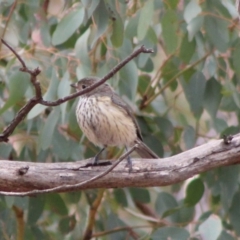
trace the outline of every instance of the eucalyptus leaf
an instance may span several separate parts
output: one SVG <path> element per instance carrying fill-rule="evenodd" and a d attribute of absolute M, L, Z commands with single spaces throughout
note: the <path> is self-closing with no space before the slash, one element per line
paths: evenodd
<path fill-rule="evenodd" d="M 220 19 L 214 17 L 209 15 L 210 16 L 205 16 L 204 22 L 206 30 L 206 32 L 210 42 L 220 51 L 223 52 L 227 49 L 229 41 L 229 34 L 227 30 L 228 25 L 227 24 L 224 20 Z"/>
<path fill-rule="evenodd" d="M 190 106 L 191 110 L 194 114 L 197 119 L 199 119 L 201 115 L 203 110 L 203 106 L 204 96 L 206 84 L 206 80 L 204 76 L 201 72 L 196 72 L 191 78 L 189 81 L 190 82 L 187 82 L 184 80 L 181 81 L 182 87 L 183 85 L 184 92 Z"/>
<path fill-rule="evenodd" d="M 184 203 L 188 206 L 193 206 L 197 204 L 200 200 L 202 197 L 204 193 L 204 185 L 201 179 L 199 178 L 197 178 L 193 180 L 188 184 L 186 191 L 186 196 L 184 200 Z"/>
<path fill-rule="evenodd" d="M 9 97 L 2 108 L 0 108 L 0 115 L 19 101 L 23 98 L 25 93 L 27 89 L 30 85 L 30 79 L 28 74 L 26 73 L 16 71 L 12 73 L 9 79 Z"/>
<path fill-rule="evenodd" d="M 52 44 L 54 45 L 58 45 L 63 43 L 69 39 L 73 34 L 80 26 L 81 25 L 84 18 L 84 9 L 82 8 L 78 8 L 73 11 L 72 11 L 61 20 L 57 26 L 57 27 L 53 34 L 52 39 Z"/>
<path fill-rule="evenodd" d="M 114 47 L 120 47 L 122 45 L 124 36 L 124 29 L 123 22 L 120 16 L 117 13 L 117 16 L 115 20 L 113 22 L 113 29 L 111 37 L 111 41 Z"/>
<path fill-rule="evenodd" d="M 188 240 L 190 236 L 189 232 L 186 230 L 182 228 L 172 227 L 163 227 L 152 233 L 151 238 L 153 240 L 164 240 L 168 239 L 175 240 Z"/>
<path fill-rule="evenodd" d="M 216 215 L 210 215 L 208 219 L 199 226 L 199 230 L 200 234 L 203 239 L 214 240 L 216 240 L 220 235 L 222 231 L 222 226 L 221 219 Z"/>
<path fill-rule="evenodd" d="M 162 33 L 165 45 L 166 45 L 166 49 L 168 53 L 173 53 L 176 49 L 178 45 L 178 38 L 176 34 L 177 32 L 177 23 L 178 19 L 177 18 L 177 14 L 172 10 L 167 10 L 164 14 L 164 15 L 161 22 L 162 26 Z M 172 24 L 169 24 L 170 23 Z"/>
<path fill-rule="evenodd" d="M 153 0 L 149 0 L 147 1 L 146 1 L 142 9 L 140 14 L 139 19 L 137 30 L 137 35 L 139 40 L 142 40 L 145 36 L 151 23 L 153 15 L 154 7 L 154 2 Z"/>
<path fill-rule="evenodd" d="M 39 138 L 41 149 L 45 150 L 50 147 L 50 146 L 52 142 L 53 133 L 55 128 L 58 121 L 58 119 L 60 115 L 60 108 L 58 107 L 56 107 L 50 114 L 47 119 L 42 130 L 41 130 Z"/>

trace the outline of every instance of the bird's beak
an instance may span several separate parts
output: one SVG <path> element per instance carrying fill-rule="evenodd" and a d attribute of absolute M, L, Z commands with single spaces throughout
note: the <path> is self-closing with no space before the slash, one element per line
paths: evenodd
<path fill-rule="evenodd" d="M 69 85 L 72 86 L 70 87 L 77 88 L 77 83 L 73 83 Z"/>

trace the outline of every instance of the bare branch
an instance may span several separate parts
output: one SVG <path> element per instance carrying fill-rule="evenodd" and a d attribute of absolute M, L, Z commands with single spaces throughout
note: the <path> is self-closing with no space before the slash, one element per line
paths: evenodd
<path fill-rule="evenodd" d="M 0 161 L 0 167 L 1 171 L 0 178 L 0 194 L 9 195 L 23 196 L 49 192 L 57 192 L 74 191 L 82 189 L 101 188 L 143 187 L 162 186 L 170 185 L 187 179 L 195 175 L 221 166 L 232 165 L 240 162 L 240 134 L 233 136 L 232 140 L 226 144 L 223 140 L 215 140 L 200 146 L 174 156 L 162 159 L 132 159 L 133 163 L 133 170 L 130 174 L 127 167 L 125 167 L 126 163 L 119 163 L 117 167 L 114 165 L 109 168 L 104 166 L 98 167 L 86 167 L 88 160 L 84 160 L 76 162 L 52 163 L 40 163 L 16 161 L 10 161 L 4 160 Z"/>
<path fill-rule="evenodd" d="M 8 137 L 10 136 L 21 121 L 25 118 L 28 113 L 38 102 L 38 100 L 34 98 L 31 98 L 24 107 L 22 107 L 10 124 L 9 124 L 0 136 L 0 142 L 4 141 L 6 142 L 8 141 Z"/>
<path fill-rule="evenodd" d="M 92 90 L 102 84 L 110 78 L 126 64 L 135 57 L 142 53 L 151 53 L 154 51 L 151 49 L 147 49 L 143 46 L 142 46 L 136 50 L 125 59 L 116 66 L 104 77 L 97 83 L 81 91 L 62 98 L 55 101 L 47 101 L 42 99 L 42 93 L 39 82 L 37 81 L 37 77 L 41 72 L 38 68 L 31 70 L 27 67 L 25 63 L 21 57 L 5 40 L 1 39 L 2 43 L 8 47 L 22 64 L 22 68 L 19 69 L 20 71 L 28 73 L 30 77 L 31 82 L 35 90 L 35 96 L 28 101 L 25 106 L 23 106 L 12 121 L 6 128 L 0 136 L 0 142 L 4 141 L 7 142 L 9 137 L 13 132 L 19 123 L 23 120 L 33 107 L 37 104 L 41 104 L 47 106 L 56 106 L 75 98 Z"/>
<path fill-rule="evenodd" d="M 79 189 L 79 187 L 84 187 L 84 185 L 85 185 L 97 180 L 97 179 L 101 178 L 106 175 L 110 172 L 121 162 L 138 147 L 136 143 L 135 145 L 119 158 L 119 160 L 117 161 L 110 167 L 105 171 L 89 179 L 82 182 L 70 185 L 68 184 L 64 184 L 64 185 L 51 188 L 48 189 L 38 190 L 37 189 L 25 192 L 10 192 L 12 193 L 0 191 L 0 194 L 4 195 L 19 196 L 30 196 L 38 194 L 56 192 L 69 191 L 73 191 L 77 189 Z M 29 170 L 29 166 L 25 166 L 18 169 L 18 174 L 20 175 L 26 175 L 28 170 Z M 82 166 L 77 169 L 73 169 L 76 170 L 80 170 L 80 168 L 86 168 L 86 166 Z M 25 171 L 24 174 L 22 174 L 24 168 Z M 26 170 L 27 168 L 27 172 Z"/>
<path fill-rule="evenodd" d="M 145 46 L 142 46 L 136 50 L 125 59 L 122 61 L 116 66 L 106 75 L 102 78 L 95 84 L 94 84 L 87 88 L 83 89 L 83 90 L 70 95 L 52 102 L 50 101 L 41 100 L 40 102 L 42 105 L 49 106 L 56 106 L 62 103 L 75 98 L 91 91 L 101 85 L 109 79 L 125 65 L 131 60 L 137 56 L 141 53 L 153 53 L 153 50 L 151 49 L 146 49 Z"/>

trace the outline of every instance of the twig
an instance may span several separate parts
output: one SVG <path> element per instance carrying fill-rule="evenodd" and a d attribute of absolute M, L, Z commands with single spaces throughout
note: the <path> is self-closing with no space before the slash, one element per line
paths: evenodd
<path fill-rule="evenodd" d="M 22 59 L 20 55 L 8 44 L 5 40 L 1 39 L 2 43 L 8 47 L 22 64 L 22 68 L 18 69 L 23 72 L 27 72 L 30 76 L 31 83 L 32 83 L 35 89 L 35 92 L 36 96 L 35 96 L 28 101 L 20 110 L 12 121 L 6 128 L 0 136 L 0 142 L 4 141 L 7 142 L 9 137 L 13 132 L 17 126 L 25 117 L 28 113 L 35 105 L 39 103 L 42 98 L 42 94 L 39 82 L 37 81 L 37 77 L 40 73 L 41 71 L 37 68 L 33 70 L 31 70 L 27 68 L 25 63 Z"/>
<path fill-rule="evenodd" d="M 47 106 L 56 106 L 61 104 L 69 100 L 73 99 L 90 91 L 102 84 L 110 78 L 125 65 L 131 60 L 135 57 L 142 53 L 151 53 L 154 51 L 151 49 L 147 49 L 143 46 L 142 46 L 136 50 L 130 55 L 111 70 L 107 75 L 100 79 L 100 81 L 93 85 L 83 90 L 62 98 L 55 101 L 47 101 L 42 99 L 42 92 L 40 87 L 40 83 L 37 81 L 37 77 L 41 72 L 38 68 L 31 70 L 27 67 L 25 63 L 21 57 L 5 40 L 1 39 L 2 43 L 6 45 L 13 53 L 22 64 L 22 68 L 20 68 L 20 71 L 28 73 L 30 75 L 30 79 L 35 89 L 35 96 L 28 101 L 25 106 L 23 106 L 12 121 L 6 128 L 0 136 L 0 142 L 4 141 L 7 142 L 9 137 L 13 132 L 19 123 L 23 120 L 33 107 L 37 104 L 41 104 Z"/>
<path fill-rule="evenodd" d="M 18 240 L 24 239 L 24 232 L 25 226 L 24 217 L 24 213 L 22 209 L 14 205 L 12 207 L 13 212 L 15 213 L 17 226 L 15 227 L 17 227 L 17 231 L 16 238 Z"/>
<path fill-rule="evenodd" d="M 31 78 L 30 79 L 32 83 L 34 86 L 36 95 L 36 99 L 40 99 L 42 98 L 42 94 L 41 90 L 40 85 L 36 78 L 40 73 L 41 72 L 39 68 L 37 67 L 36 69 L 32 70 L 31 70 L 27 67 L 25 63 L 19 54 L 8 44 L 5 40 L 1 39 L 3 44 L 7 46 L 14 54 L 21 63 L 22 64 L 22 68 L 19 69 L 20 71 L 25 72 L 29 74 L 30 74 Z"/>
<path fill-rule="evenodd" d="M 136 50 L 130 55 L 116 66 L 106 75 L 102 78 L 96 83 L 83 90 L 70 95 L 52 102 L 50 101 L 42 100 L 39 102 L 43 105 L 48 106 L 56 106 L 62 103 L 77 97 L 89 92 L 101 85 L 114 75 L 117 72 L 125 65 L 131 60 L 137 56 L 141 53 L 153 53 L 153 50 L 151 49 L 146 49 L 145 46 L 142 45 L 141 47 Z"/>
<path fill-rule="evenodd" d="M 83 235 L 82 239 L 84 240 L 88 240 L 92 238 L 92 234 L 95 221 L 96 221 L 95 217 L 98 209 L 101 203 L 105 190 L 106 189 L 97 189 L 98 193 L 96 198 L 93 203 L 92 203 L 90 207 L 88 219 L 86 228 Z"/>
<path fill-rule="evenodd" d="M 148 225 L 140 225 L 138 226 L 130 226 L 132 227 L 127 226 L 114 228 L 106 231 L 99 232 L 92 234 L 92 237 L 95 238 L 100 237 L 111 234 L 112 233 L 114 233 L 122 231 L 128 231 L 130 232 L 134 230 L 132 229 L 136 229 L 141 228 L 139 229 L 146 228 L 152 228 L 153 230 L 154 226 Z"/>
<path fill-rule="evenodd" d="M 174 76 L 169 80 L 167 82 L 159 91 L 150 98 L 146 100 L 147 101 L 141 103 L 140 109 L 142 109 L 149 105 L 153 100 L 157 98 L 165 89 L 169 87 L 172 83 L 173 82 L 184 73 L 186 72 L 197 65 L 208 57 L 212 52 L 208 52 L 201 58 L 192 64 L 188 66 L 182 70 L 180 71 Z"/>
<path fill-rule="evenodd" d="M 11 7 L 7 18 L 6 21 L 5 25 L 3 29 L 1 38 L 3 38 L 5 34 L 9 23 L 13 13 L 17 5 L 17 0 L 15 0 Z M 2 46 L 0 41 L 0 43 L 0 50 L 1 52 L 1 48 Z"/>
<path fill-rule="evenodd" d="M 15 196 L 32 196 L 38 194 L 48 193 L 60 191 L 67 191 L 65 190 L 72 191 L 76 190 L 80 187 L 82 187 L 87 184 L 105 176 L 106 175 L 110 172 L 121 162 L 138 147 L 138 144 L 136 144 L 124 154 L 110 167 L 105 171 L 100 174 L 85 181 L 75 184 L 72 185 L 68 184 L 51 188 L 47 189 L 39 190 L 38 189 L 30 191 L 24 192 L 10 192 L 0 191 L 0 195 Z"/>
<path fill-rule="evenodd" d="M 37 99 L 33 98 L 31 99 L 30 99 L 24 107 L 22 107 L 10 124 L 9 124 L 0 136 L 0 142 L 7 142 L 8 140 L 8 138 L 13 132 L 17 126 L 25 117 L 30 110 L 38 103 Z"/>

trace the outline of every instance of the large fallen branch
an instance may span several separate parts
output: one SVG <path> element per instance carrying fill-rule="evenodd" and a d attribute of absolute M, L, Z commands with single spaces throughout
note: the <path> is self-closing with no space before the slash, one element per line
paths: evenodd
<path fill-rule="evenodd" d="M 128 168 L 125 167 L 126 161 L 119 163 L 114 169 L 104 176 L 93 181 L 87 181 L 101 174 L 103 174 L 110 166 L 92 167 L 84 167 L 90 160 L 84 160 L 76 162 L 52 163 L 40 163 L 0 160 L 0 194 L 24 196 L 38 194 L 46 192 L 60 192 L 73 191 L 90 188 L 106 188 L 129 187 L 141 187 L 164 186 L 180 182 L 195 175 L 221 166 L 232 165 L 240 162 L 240 133 L 233 138 L 229 138 L 222 140 L 215 140 L 174 156 L 162 159 L 133 159 L 133 172 L 129 173 Z"/>

